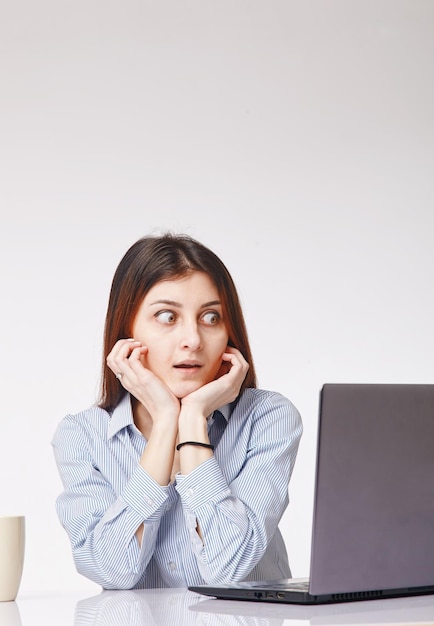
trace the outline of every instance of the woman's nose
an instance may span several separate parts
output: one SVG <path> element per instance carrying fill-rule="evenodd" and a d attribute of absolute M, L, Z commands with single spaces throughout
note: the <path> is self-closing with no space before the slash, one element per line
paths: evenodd
<path fill-rule="evenodd" d="M 182 328 L 182 332 L 181 343 L 183 348 L 188 348 L 192 350 L 197 350 L 201 348 L 201 337 L 198 325 L 196 321 L 193 323 L 188 323 L 184 324 Z"/>

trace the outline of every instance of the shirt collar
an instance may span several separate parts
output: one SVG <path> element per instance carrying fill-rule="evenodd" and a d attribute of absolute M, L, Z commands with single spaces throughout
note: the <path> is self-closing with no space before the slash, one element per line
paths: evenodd
<path fill-rule="evenodd" d="M 222 414 L 226 421 L 227 422 L 228 422 L 231 415 L 233 408 L 233 403 L 229 403 L 224 405 L 218 409 L 221 414 Z"/>
<path fill-rule="evenodd" d="M 109 439 L 116 435 L 122 429 L 134 424 L 131 402 L 131 397 L 129 393 L 126 393 L 112 412 L 108 428 L 107 437 Z M 218 409 L 228 423 L 233 407 L 232 403 L 228 403 Z"/>
<path fill-rule="evenodd" d="M 134 424 L 131 402 L 131 397 L 129 393 L 126 393 L 111 414 L 107 435 L 108 439 L 109 439 L 116 435 L 122 429 Z"/>

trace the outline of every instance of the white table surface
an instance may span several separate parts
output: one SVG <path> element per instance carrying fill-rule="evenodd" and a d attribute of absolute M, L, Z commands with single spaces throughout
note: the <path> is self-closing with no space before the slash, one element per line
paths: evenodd
<path fill-rule="evenodd" d="M 105 591 L 91 595 L 87 592 L 63 592 L 20 594 L 15 602 L 0 603 L 0 626 L 123 626 L 222 626 L 314 626 L 376 624 L 400 625 L 405 624 L 434 625 L 434 595 L 408 598 L 386 599 L 317 606 L 317 607 L 222 600 L 203 597 L 184 589 L 159 590 Z"/>

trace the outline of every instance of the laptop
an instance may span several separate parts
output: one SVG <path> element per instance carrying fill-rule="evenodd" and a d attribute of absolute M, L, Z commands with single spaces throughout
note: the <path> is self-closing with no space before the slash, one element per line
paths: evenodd
<path fill-rule="evenodd" d="M 328 384 L 323 386 L 320 392 L 310 568 L 310 578 L 244 582 L 221 585 L 189 585 L 190 590 L 203 595 L 226 599 L 303 604 L 322 604 L 430 594 L 434 594 L 434 385 L 421 384 Z"/>

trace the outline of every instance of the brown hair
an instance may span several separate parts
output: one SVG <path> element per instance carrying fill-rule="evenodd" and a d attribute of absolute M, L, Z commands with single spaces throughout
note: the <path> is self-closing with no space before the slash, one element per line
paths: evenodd
<path fill-rule="evenodd" d="M 106 315 L 104 337 L 102 380 L 99 406 L 110 411 L 118 404 L 125 392 L 123 388 L 106 364 L 107 357 L 118 339 L 131 337 L 133 322 L 139 307 L 149 290 L 158 282 L 183 276 L 193 271 L 202 271 L 209 275 L 216 285 L 222 304 L 223 314 L 229 337 L 229 345 L 238 349 L 249 363 L 249 369 L 241 388 L 256 387 L 256 376 L 244 318 L 235 284 L 225 265 L 214 252 L 190 236 L 182 234 L 177 235 L 168 233 L 160 236 L 149 236 L 141 238 L 129 248 L 119 264 L 113 278 Z"/>

